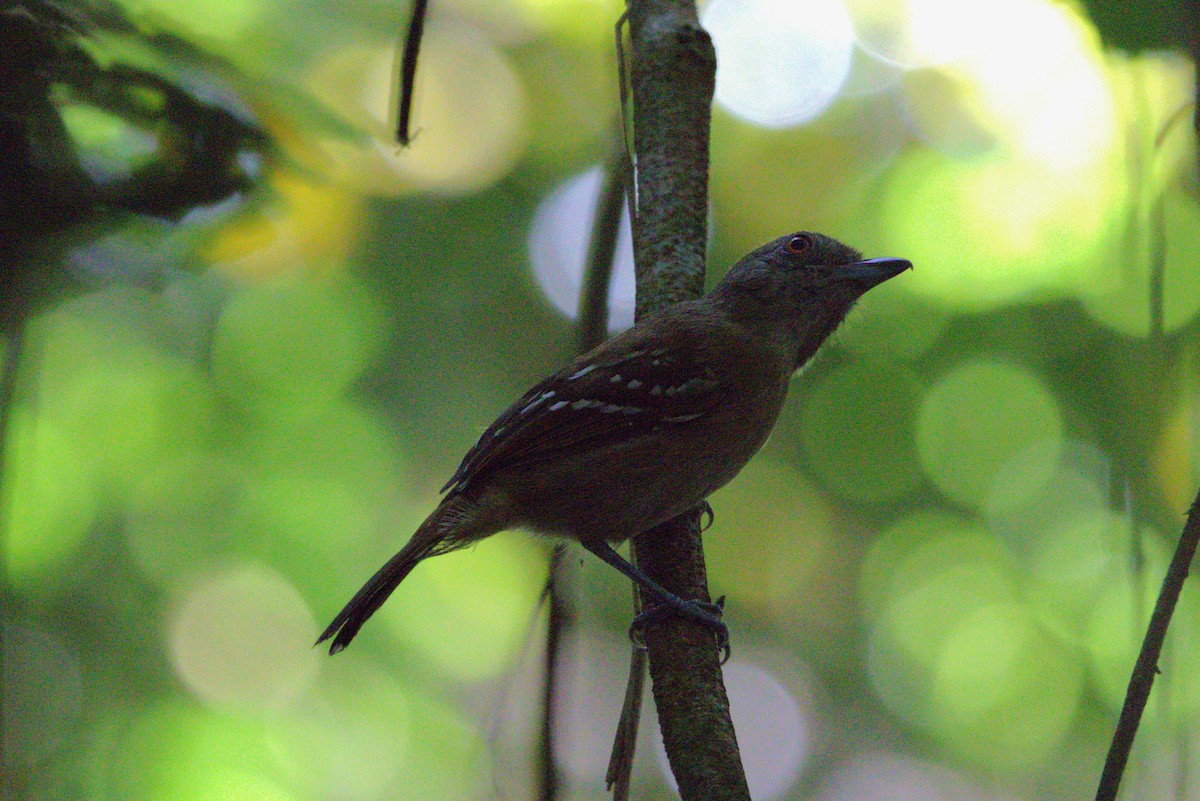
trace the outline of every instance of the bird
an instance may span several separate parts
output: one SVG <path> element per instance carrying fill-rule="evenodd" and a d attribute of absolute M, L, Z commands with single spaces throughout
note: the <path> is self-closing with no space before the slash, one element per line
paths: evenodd
<path fill-rule="evenodd" d="M 781 411 L 792 376 L 806 365 L 864 292 L 912 267 L 908 260 L 893 258 L 864 260 L 858 251 L 828 236 L 802 230 L 776 239 L 744 255 L 703 297 L 674 304 L 646 316 L 534 386 L 507 409 L 482 434 L 442 489 L 444 497 L 402 548 L 367 581 L 318 637 L 317 645 L 331 639 L 330 654 L 343 650 L 407 575 L 424 559 L 462 548 L 500 531 L 518 527 L 574 541 L 633 580 L 662 603 L 642 615 L 662 616 L 664 610 L 710 625 L 728 642 L 718 605 L 684 600 L 665 590 L 616 552 L 613 546 L 701 505 L 711 493 L 728 483 L 765 443 Z"/>

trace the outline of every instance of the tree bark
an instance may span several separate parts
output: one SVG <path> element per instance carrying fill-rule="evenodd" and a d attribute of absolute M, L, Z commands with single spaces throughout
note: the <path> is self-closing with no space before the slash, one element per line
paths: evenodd
<path fill-rule="evenodd" d="M 637 281 L 637 313 L 639 317 L 662 306 L 699 296 L 703 292 L 706 249 L 709 130 L 717 59 L 709 35 L 701 28 L 692 0 L 633 0 L 627 9 L 630 34 L 636 191 L 633 235 Z M 648 625 L 645 631 L 653 693 L 668 759 L 684 800 L 750 799 L 712 631 L 677 617 Z M 648 531 L 632 544 L 638 564 L 660 585 L 684 598 L 709 601 L 698 510 Z M 643 596 L 646 606 L 657 602 Z"/>

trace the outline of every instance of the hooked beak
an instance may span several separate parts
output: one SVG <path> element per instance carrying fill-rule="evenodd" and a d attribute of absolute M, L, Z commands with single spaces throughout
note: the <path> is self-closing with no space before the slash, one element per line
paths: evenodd
<path fill-rule="evenodd" d="M 904 271 L 912 268 L 912 264 L 909 260 L 894 258 L 876 258 L 852 263 L 845 266 L 839 271 L 838 276 L 844 278 L 853 279 L 863 284 L 868 288 L 873 287 L 895 276 Z"/>

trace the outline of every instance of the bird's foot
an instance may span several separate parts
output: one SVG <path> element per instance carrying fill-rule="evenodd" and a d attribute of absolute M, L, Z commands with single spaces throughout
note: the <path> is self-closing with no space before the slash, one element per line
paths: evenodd
<path fill-rule="evenodd" d="M 721 665 L 725 664 L 732 654 L 728 627 L 722 620 L 725 598 L 722 596 L 712 603 L 694 600 L 675 599 L 678 603 L 668 601 L 649 607 L 633 618 L 628 631 L 630 639 L 638 648 L 645 649 L 643 630 L 647 624 L 660 621 L 672 616 L 680 616 L 706 626 L 713 631 L 718 648 L 722 652 Z"/>

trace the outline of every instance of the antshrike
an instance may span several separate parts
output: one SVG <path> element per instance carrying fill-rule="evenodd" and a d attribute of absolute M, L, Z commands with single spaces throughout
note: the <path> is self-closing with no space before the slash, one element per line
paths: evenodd
<path fill-rule="evenodd" d="M 632 578 L 674 612 L 715 627 L 725 643 L 725 630 L 714 605 L 680 599 L 656 584 L 613 550 L 612 546 L 692 509 L 733 478 L 765 442 L 781 410 L 791 376 L 810 359 L 864 292 L 912 266 L 902 259 L 862 260 L 860 253 L 828 236 L 803 231 L 780 238 L 749 253 L 704 297 L 662 308 L 540 382 L 498 417 L 466 455 L 444 489 L 445 497 L 401 550 L 370 578 L 317 640 L 333 638 L 330 653 L 341 651 L 412 569 L 425 558 L 459 549 L 504 529 L 519 527 L 578 540 L 585 548 Z"/>

